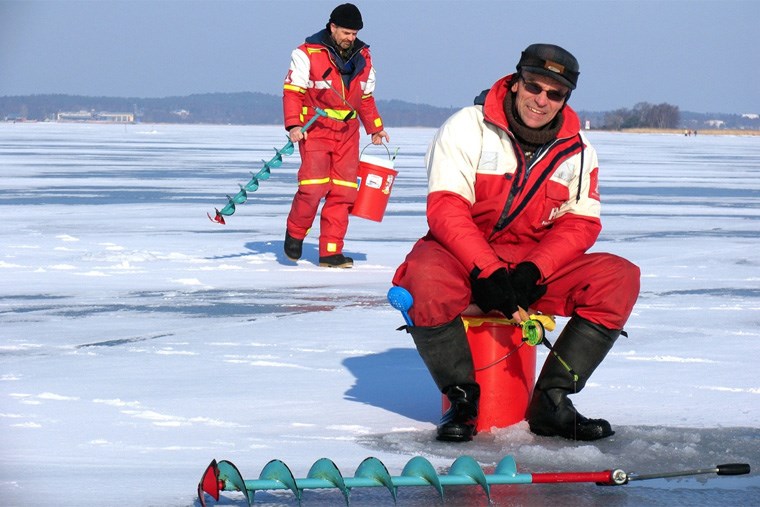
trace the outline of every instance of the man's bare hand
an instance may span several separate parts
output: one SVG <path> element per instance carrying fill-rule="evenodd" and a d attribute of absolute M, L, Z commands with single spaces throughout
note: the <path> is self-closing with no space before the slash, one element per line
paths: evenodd
<path fill-rule="evenodd" d="M 383 144 L 383 140 L 387 143 L 391 142 L 390 141 L 390 138 L 386 131 L 382 129 L 382 131 L 372 134 L 371 138 L 372 140 L 372 144 L 378 145 Z"/>

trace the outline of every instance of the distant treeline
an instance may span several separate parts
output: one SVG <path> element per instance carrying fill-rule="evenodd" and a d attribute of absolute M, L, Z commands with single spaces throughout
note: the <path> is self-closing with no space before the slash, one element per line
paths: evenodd
<path fill-rule="evenodd" d="M 63 95 L 40 95 L 0 97 L 0 118 L 9 121 L 17 120 L 44 121 L 55 120 L 58 113 L 82 111 L 132 113 L 139 122 L 148 123 L 247 124 L 276 125 L 282 122 L 282 98 L 274 95 L 250 92 L 235 93 L 215 93 L 159 98 L 124 98 Z M 378 107 L 387 126 L 438 126 L 453 113 L 455 109 L 391 100 L 378 102 Z"/>
<path fill-rule="evenodd" d="M 680 112 L 678 107 L 665 103 L 655 105 L 644 102 L 638 104 L 632 109 L 620 109 L 610 112 L 605 115 L 604 127 L 608 129 L 615 130 L 627 128 L 656 128 L 660 129 L 671 128 L 677 128 L 680 123 Z"/>
<path fill-rule="evenodd" d="M 584 122 L 588 121 L 592 129 L 613 130 L 649 128 L 654 129 L 682 129 L 697 130 L 701 129 L 728 130 L 760 130 L 760 118 L 755 115 L 745 115 L 718 113 L 697 113 L 680 111 L 678 107 L 667 103 L 657 104 L 642 102 L 637 104 L 631 109 L 623 108 L 612 111 L 600 112 L 581 111 L 579 114 Z"/>
<path fill-rule="evenodd" d="M 56 94 L 0 97 L 0 119 L 7 121 L 54 121 L 58 113 L 86 111 L 91 112 L 132 113 L 138 122 L 148 123 L 247 124 L 276 125 L 282 122 L 282 102 L 280 96 L 253 92 L 214 93 L 158 98 L 129 98 L 81 96 Z M 655 105 L 643 102 L 630 109 L 597 112 L 579 111 L 582 123 L 593 129 L 654 128 L 677 128 L 760 129 L 760 119 L 732 114 L 708 114 L 680 112 L 678 107 L 668 104 Z M 457 109 L 412 103 L 396 100 L 378 100 L 378 106 L 387 127 L 438 127 Z"/>

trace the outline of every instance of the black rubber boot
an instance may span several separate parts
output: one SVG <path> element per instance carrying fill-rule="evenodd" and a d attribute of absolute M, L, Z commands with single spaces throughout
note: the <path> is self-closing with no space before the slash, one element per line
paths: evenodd
<path fill-rule="evenodd" d="M 437 439 L 447 441 L 469 441 L 476 432 L 476 426 L 480 388 L 475 382 L 473 361 L 462 318 L 457 318 L 451 322 L 440 326 L 430 327 L 421 327 L 411 326 L 407 328 L 413 338 L 418 351 L 437 386 L 448 398 L 452 406 L 442 417 L 437 427 Z"/>
<path fill-rule="evenodd" d="M 622 331 L 611 330 L 575 315 L 569 321 L 554 345 L 554 351 L 549 353 L 535 386 L 527 417 L 531 431 L 536 434 L 544 436 L 559 436 L 573 440 L 591 441 L 614 435 L 609 422 L 603 419 L 589 419 L 578 413 L 568 395 L 580 392 L 593 372 L 606 356 Z M 558 359 L 557 355 L 564 361 L 565 365 Z"/>
<path fill-rule="evenodd" d="M 289 259 L 296 261 L 300 259 L 302 255 L 303 239 L 296 239 L 291 236 L 286 232 L 284 244 L 284 252 Z"/>
<path fill-rule="evenodd" d="M 334 255 L 319 257 L 319 267 L 342 268 L 351 268 L 353 265 L 353 259 L 342 254 L 334 254 Z"/>
<path fill-rule="evenodd" d="M 444 413 L 437 427 L 437 440 L 457 442 L 470 441 L 477 432 L 476 430 L 480 389 L 478 384 L 472 384 L 454 385 L 447 388 L 444 393 L 452 406 Z"/>

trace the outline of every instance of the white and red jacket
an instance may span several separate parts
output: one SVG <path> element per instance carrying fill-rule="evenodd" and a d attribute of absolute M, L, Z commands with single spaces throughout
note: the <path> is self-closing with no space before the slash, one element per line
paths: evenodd
<path fill-rule="evenodd" d="M 580 130 L 580 122 L 575 112 L 567 105 L 562 109 L 563 123 L 556 139 L 536 152 L 528 167 L 522 151 L 509 131 L 503 106 L 513 75 L 498 80 L 486 95 L 483 104 L 464 108 L 447 120 L 437 133 L 426 155 L 429 183 L 427 206 L 428 233 L 454 255 L 472 275 L 485 277 L 500 267 L 524 261 L 534 262 L 545 278 L 567 263 L 587 251 L 595 242 L 601 230 L 597 154 Z"/>
<path fill-rule="evenodd" d="M 315 140 L 324 136 L 333 140 L 335 135 L 341 133 L 353 133 L 357 127 L 354 121 L 341 122 L 353 107 L 369 135 L 383 130 L 382 120 L 377 110 L 373 94 L 375 86 L 375 71 L 373 67 L 368 45 L 358 39 L 355 40 L 353 53 L 343 63 L 328 42 L 330 36 L 327 30 L 323 30 L 307 38 L 305 42 L 292 52 L 289 70 L 285 79 L 283 98 L 284 122 L 286 128 L 303 125 L 315 114 L 313 107 L 319 107 L 328 113 L 329 118 L 319 118 L 314 128 L 309 131 L 310 139 Z M 341 97 L 351 104 L 351 109 L 342 101 Z M 324 77 L 329 68 L 331 73 Z"/>

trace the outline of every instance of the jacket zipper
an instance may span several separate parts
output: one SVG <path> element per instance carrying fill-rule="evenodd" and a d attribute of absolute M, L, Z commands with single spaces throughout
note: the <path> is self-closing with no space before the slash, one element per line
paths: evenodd
<path fill-rule="evenodd" d="M 539 148 L 531 160 L 530 164 L 526 164 L 524 152 L 517 142 L 513 135 L 507 130 L 514 149 L 520 156 L 521 166 L 525 168 L 522 171 L 519 164 L 513 181 L 508 197 L 502 212 L 494 227 L 490 237 L 493 239 L 494 235 L 506 228 L 519 214 L 525 206 L 520 206 L 515 213 L 510 214 L 510 210 L 515 197 L 521 192 L 528 180 L 530 173 L 533 168 L 543 157 L 559 140 L 555 139 Z M 533 199 L 534 195 L 530 195 L 527 200 Z"/>

